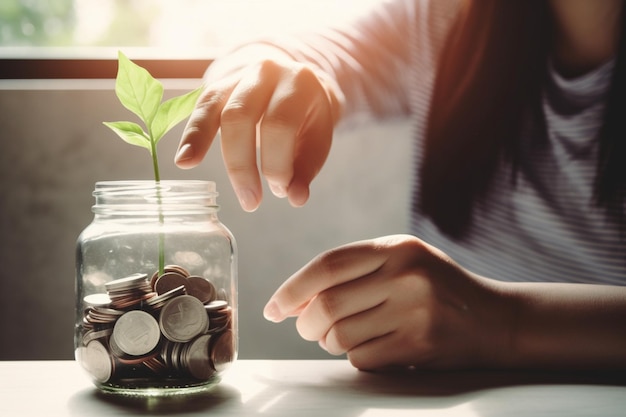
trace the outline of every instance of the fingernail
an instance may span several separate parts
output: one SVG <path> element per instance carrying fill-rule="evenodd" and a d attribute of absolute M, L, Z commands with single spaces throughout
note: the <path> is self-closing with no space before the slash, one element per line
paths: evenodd
<path fill-rule="evenodd" d="M 326 344 L 325 338 L 318 340 L 318 344 L 323 350 L 328 351 Z"/>
<path fill-rule="evenodd" d="M 239 200 L 240 204 L 245 211 L 251 212 L 255 210 L 258 206 L 258 202 L 257 198 L 255 194 L 252 190 L 247 188 L 238 189 L 236 193 Z"/>
<path fill-rule="evenodd" d="M 190 144 L 186 143 L 179 148 L 176 154 L 174 159 L 175 163 L 183 162 L 188 160 L 192 158 L 193 156 L 193 150 Z"/>
<path fill-rule="evenodd" d="M 272 192 L 275 196 L 279 198 L 283 198 L 287 196 L 287 191 L 286 187 L 283 186 L 275 183 L 269 183 L 269 187 Z"/>
<path fill-rule="evenodd" d="M 281 314 L 277 304 L 273 301 L 267 304 L 264 309 L 263 314 L 266 320 L 274 322 L 278 322 L 281 318 Z"/>
<path fill-rule="evenodd" d="M 290 193 L 289 200 L 290 204 L 294 207 L 301 207 L 305 205 L 309 198 L 309 188 L 306 186 L 300 186 L 296 184 L 295 186 L 290 186 Z"/>

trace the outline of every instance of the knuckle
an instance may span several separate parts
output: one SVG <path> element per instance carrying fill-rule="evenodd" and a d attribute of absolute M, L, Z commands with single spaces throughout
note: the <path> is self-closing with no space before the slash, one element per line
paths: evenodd
<path fill-rule="evenodd" d="M 320 312 L 323 316 L 332 322 L 336 319 L 339 305 L 339 301 L 333 293 L 329 291 L 325 291 L 318 294 L 316 298 L 317 302 L 319 306 Z"/>
<path fill-rule="evenodd" d="M 220 119 L 221 125 L 229 126 L 239 124 L 250 120 L 251 116 L 251 112 L 245 104 L 241 103 L 228 103 L 223 109 L 221 113 Z"/>
<path fill-rule="evenodd" d="M 270 113 L 266 113 L 263 118 L 261 125 L 262 134 L 265 136 L 271 135 L 272 136 L 281 136 L 294 137 L 298 129 L 297 124 L 294 120 L 293 115 L 290 115 L 289 111 L 295 108 L 291 105 L 283 103 L 283 105 Z"/>
<path fill-rule="evenodd" d="M 332 340 L 332 344 L 328 344 L 331 349 L 330 353 L 339 354 L 349 351 L 354 346 L 354 342 L 340 321 L 339 323 L 335 323 L 329 332 L 327 338 L 327 345 L 329 340 Z"/>
<path fill-rule="evenodd" d="M 289 184 L 293 173 L 294 172 L 287 167 L 273 166 L 275 165 L 270 166 L 267 164 L 262 164 L 261 169 L 263 176 L 269 180 L 272 180 L 281 183 Z"/>
<path fill-rule="evenodd" d="M 208 116 L 212 114 L 219 114 L 221 109 L 226 101 L 227 97 L 226 91 L 219 89 L 206 89 L 200 96 L 197 101 L 195 107 L 194 112 L 198 112 L 204 114 Z"/>
<path fill-rule="evenodd" d="M 275 73 L 279 70 L 279 66 L 278 63 L 271 59 L 261 59 L 256 63 L 257 71 L 261 74 L 270 74 Z"/>
<path fill-rule="evenodd" d="M 316 256 L 315 262 L 320 269 L 323 277 L 326 277 L 331 280 L 336 276 L 338 272 L 346 262 L 343 255 L 343 251 L 339 248 L 334 248 L 320 254 Z"/>
<path fill-rule="evenodd" d="M 309 67 L 305 65 L 301 65 L 296 71 L 294 75 L 294 84 L 298 87 L 308 88 L 317 86 L 321 85 L 319 79 L 313 70 Z"/>

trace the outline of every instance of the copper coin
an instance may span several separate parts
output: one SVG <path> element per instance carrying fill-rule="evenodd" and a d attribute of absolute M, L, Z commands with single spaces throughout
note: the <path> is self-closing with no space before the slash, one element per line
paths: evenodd
<path fill-rule="evenodd" d="M 166 272 L 158 278 L 155 284 L 155 291 L 160 295 L 172 290 L 181 286 L 187 286 L 187 278 L 184 276 L 176 272 Z"/>
<path fill-rule="evenodd" d="M 208 280 L 200 276 L 191 276 L 187 278 L 187 288 L 188 294 L 193 296 L 199 299 L 204 305 L 216 299 L 217 291 L 214 285 Z"/>
<path fill-rule="evenodd" d="M 150 357 L 143 361 L 143 365 L 145 366 L 158 375 L 166 373 L 167 369 L 168 368 L 166 364 L 162 362 L 159 358 L 155 357 Z"/>
<path fill-rule="evenodd" d="M 184 276 L 185 277 L 189 277 L 190 275 L 189 271 L 183 267 L 179 265 L 176 265 L 172 264 L 170 265 L 166 265 L 164 268 L 164 273 L 167 272 L 173 272 L 178 273 Z"/>
<path fill-rule="evenodd" d="M 235 359 L 235 341 L 233 332 L 230 329 L 218 336 L 216 335 L 212 337 L 217 339 L 213 343 L 211 349 L 211 360 L 214 369 L 218 372 L 222 372 L 228 368 Z"/>
<path fill-rule="evenodd" d="M 150 286 L 153 291 L 155 291 L 155 284 L 159 277 L 159 272 L 158 270 L 154 272 L 149 281 Z"/>

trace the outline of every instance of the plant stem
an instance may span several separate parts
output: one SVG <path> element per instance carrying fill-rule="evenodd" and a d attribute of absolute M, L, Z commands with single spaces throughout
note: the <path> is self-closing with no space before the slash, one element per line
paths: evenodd
<path fill-rule="evenodd" d="M 152 139 L 152 135 L 150 131 L 151 152 L 156 186 L 158 208 L 159 222 L 162 230 L 164 222 L 164 217 L 162 209 L 162 199 L 160 183 L 160 175 L 155 141 Z M 162 275 L 164 272 L 165 261 L 164 246 L 164 233 L 160 229 L 159 236 L 158 265 L 158 276 Z"/>

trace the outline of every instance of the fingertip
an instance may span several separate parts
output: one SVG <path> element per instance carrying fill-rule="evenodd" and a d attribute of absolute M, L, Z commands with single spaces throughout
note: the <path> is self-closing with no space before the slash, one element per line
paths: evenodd
<path fill-rule="evenodd" d="M 269 321 L 277 323 L 282 321 L 283 317 L 278 305 L 275 301 L 270 301 L 265 307 L 263 313 L 265 319 Z"/>
<path fill-rule="evenodd" d="M 174 158 L 174 162 L 179 168 L 186 169 L 190 168 L 194 166 L 193 160 L 195 155 L 193 147 L 188 143 L 182 143 L 178 149 Z"/>
<path fill-rule="evenodd" d="M 328 349 L 326 343 L 325 337 L 323 338 L 322 338 L 318 341 L 318 345 L 324 350 L 328 352 Z"/>
<path fill-rule="evenodd" d="M 260 200 L 256 193 L 250 188 L 240 188 L 236 190 L 236 194 L 240 204 L 243 209 L 248 212 L 254 212 L 258 207 L 260 203 Z"/>
<path fill-rule="evenodd" d="M 310 195 L 310 191 L 308 185 L 296 182 L 289 186 L 288 192 L 288 196 L 289 202 L 293 207 L 301 207 L 305 205 L 308 200 Z"/>

